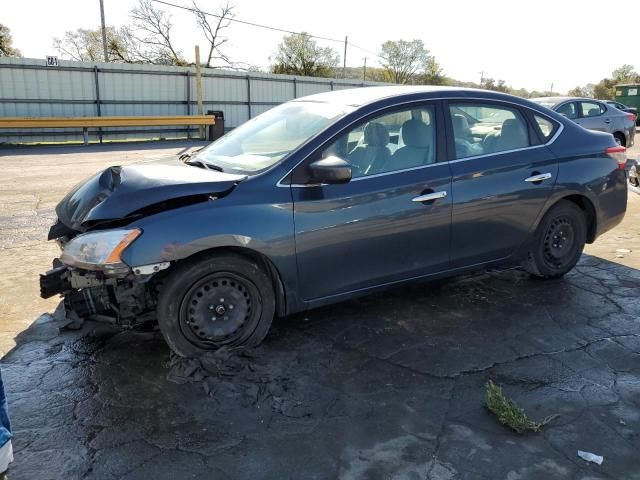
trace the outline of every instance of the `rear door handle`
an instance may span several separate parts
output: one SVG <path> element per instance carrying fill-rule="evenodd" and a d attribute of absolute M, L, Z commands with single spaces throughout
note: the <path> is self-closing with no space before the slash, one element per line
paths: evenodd
<path fill-rule="evenodd" d="M 611 120 L 610 119 L 606 119 L 605 118 L 604 123 L 609 124 L 611 123 Z"/>
<path fill-rule="evenodd" d="M 543 181 L 552 178 L 552 174 L 550 173 L 544 173 L 540 174 L 537 174 L 529 177 L 525 179 L 525 182 L 534 183 Z"/>
<path fill-rule="evenodd" d="M 431 201 L 439 199 L 444 198 L 448 195 L 446 191 L 441 191 L 439 192 L 435 192 L 418 196 L 412 199 L 412 202 L 424 202 Z"/>

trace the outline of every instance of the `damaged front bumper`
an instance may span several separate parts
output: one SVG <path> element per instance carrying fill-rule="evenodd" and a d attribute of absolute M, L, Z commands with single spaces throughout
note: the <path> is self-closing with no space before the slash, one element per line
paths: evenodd
<path fill-rule="evenodd" d="M 128 327 L 151 320 L 155 314 L 155 309 L 158 283 L 154 277 L 156 273 L 167 267 L 168 263 L 145 266 L 117 276 L 109 276 L 101 272 L 89 271 L 67 266 L 56 259 L 52 269 L 40 275 L 40 293 L 42 298 L 48 298 L 62 294 L 66 315 L 83 319 L 92 319 L 106 321 Z"/>

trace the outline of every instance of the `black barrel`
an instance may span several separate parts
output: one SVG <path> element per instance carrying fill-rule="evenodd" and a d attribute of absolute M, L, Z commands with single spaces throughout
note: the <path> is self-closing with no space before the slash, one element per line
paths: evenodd
<path fill-rule="evenodd" d="M 224 115 L 223 111 L 219 111 L 209 110 L 206 115 L 212 115 L 215 117 L 215 121 L 214 125 L 209 125 L 209 130 L 208 139 L 212 141 L 216 140 L 224 135 Z"/>

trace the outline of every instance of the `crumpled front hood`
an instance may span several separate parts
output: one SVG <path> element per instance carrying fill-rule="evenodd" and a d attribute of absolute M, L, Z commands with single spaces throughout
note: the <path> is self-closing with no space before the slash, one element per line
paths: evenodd
<path fill-rule="evenodd" d="M 247 177 L 242 175 L 228 174 L 187 165 L 177 161 L 169 163 L 145 163 L 110 167 L 74 187 L 57 206 L 56 210 L 59 220 L 68 227 L 78 231 L 85 231 L 88 223 L 118 220 L 131 216 L 151 206 L 177 199 L 209 195 L 219 196 L 227 193 Z"/>

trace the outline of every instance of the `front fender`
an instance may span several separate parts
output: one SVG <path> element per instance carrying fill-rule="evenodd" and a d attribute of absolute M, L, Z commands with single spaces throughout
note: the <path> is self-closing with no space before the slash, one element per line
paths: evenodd
<path fill-rule="evenodd" d="M 131 225 L 142 229 L 143 233 L 122 255 L 123 261 L 132 267 L 170 261 L 182 260 L 202 251 L 223 247 L 238 247 L 251 250 L 265 256 L 271 261 L 277 270 L 288 294 L 296 290 L 297 275 L 293 221 L 293 209 L 288 188 L 281 188 L 276 193 L 282 202 L 259 203 L 243 200 L 235 192 L 227 197 L 164 212 L 141 219 Z"/>

